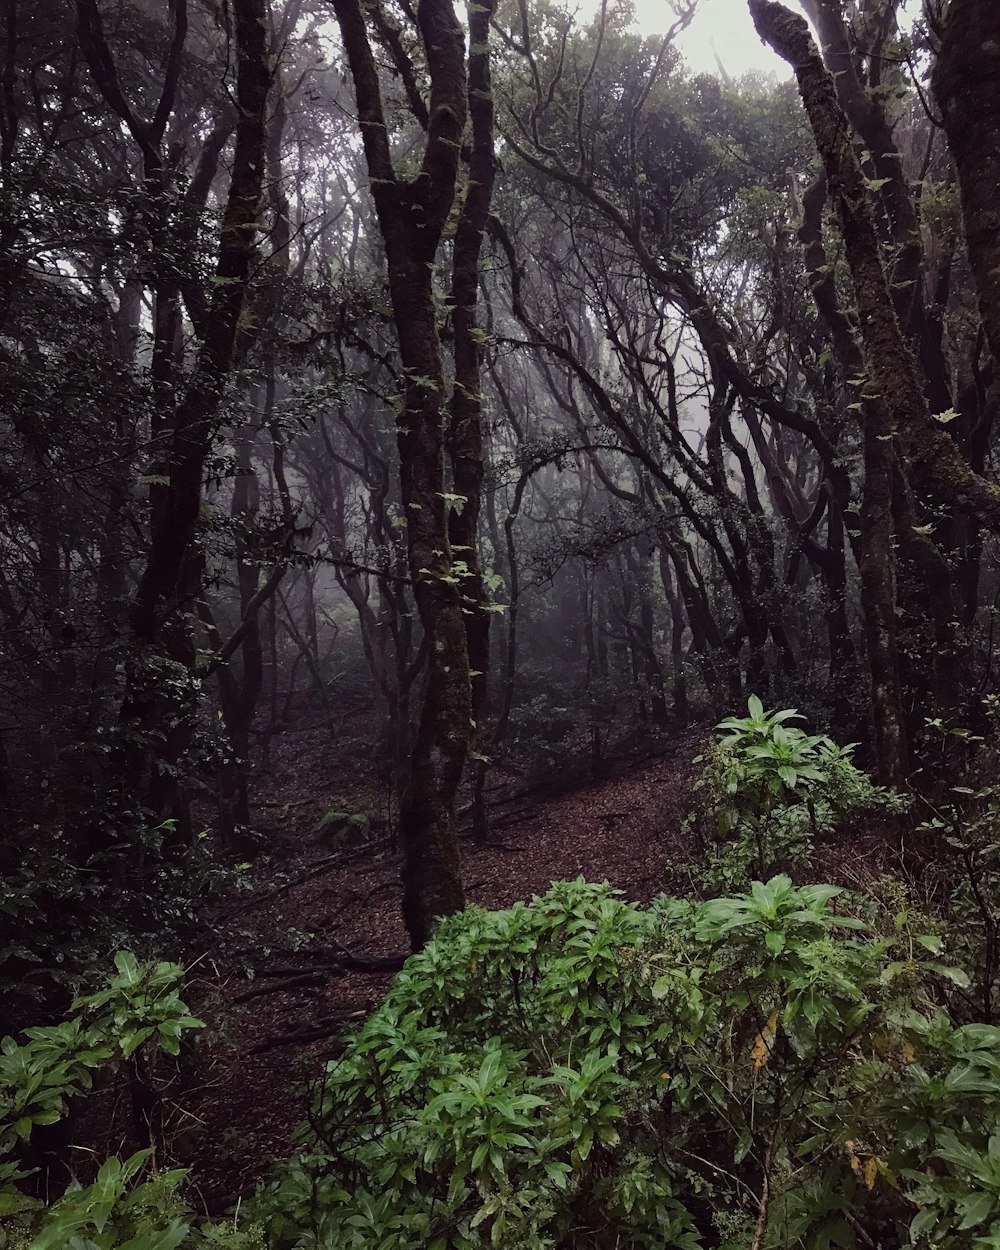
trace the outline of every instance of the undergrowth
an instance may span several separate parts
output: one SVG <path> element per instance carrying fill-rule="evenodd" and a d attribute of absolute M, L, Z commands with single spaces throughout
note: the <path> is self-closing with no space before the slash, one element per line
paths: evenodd
<path fill-rule="evenodd" d="M 768 712 L 753 698 L 746 717 L 727 720 L 704 757 L 696 822 L 711 846 L 701 885 L 720 894 L 705 901 L 664 897 L 646 908 L 630 904 L 608 885 L 561 881 L 540 897 L 493 913 L 474 907 L 442 921 L 427 948 L 409 960 L 377 1010 L 343 1042 L 316 1085 L 295 1155 L 227 1220 L 199 1219 L 185 1190 L 185 1173 L 162 1158 L 155 1126 L 158 1099 L 181 1044 L 199 1025 L 181 999 L 182 969 L 118 953 L 115 972 L 97 991 L 78 998 L 66 1022 L 3 1040 L 0 1058 L 0 1245 L 5 1250 L 170 1250 L 211 1246 L 236 1250 L 668 1250 L 986 1250 L 1000 1245 L 1000 1029 L 994 1026 L 1000 923 L 1000 840 L 996 786 L 956 785 L 931 807 L 922 830 L 952 856 L 951 892 L 938 916 L 915 911 L 902 882 L 888 879 L 864 897 L 794 880 L 775 866 L 807 871 L 814 838 L 861 809 L 902 810 L 902 800 L 876 787 L 853 763 L 852 749 L 796 728 L 794 711 Z M 71 1166 L 68 1186 L 40 1187 L 34 1165 L 41 1138 L 96 1086 L 125 1078 L 140 1148 L 88 1168 Z"/>

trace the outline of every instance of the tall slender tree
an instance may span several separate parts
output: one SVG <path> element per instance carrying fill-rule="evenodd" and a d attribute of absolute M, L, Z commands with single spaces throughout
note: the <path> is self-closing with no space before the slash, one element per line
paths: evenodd
<path fill-rule="evenodd" d="M 356 96 L 359 122 L 379 230 L 385 249 L 394 324 L 405 381 L 402 411 L 398 419 L 398 449 L 410 571 L 428 655 L 427 679 L 409 773 L 399 804 L 404 859 L 403 914 L 413 946 L 419 949 L 430 935 L 435 918 L 462 908 L 464 897 L 453 806 L 473 733 L 473 704 L 467 610 L 478 611 L 481 592 L 475 565 L 475 531 L 481 476 L 481 449 L 478 353 L 474 325 L 477 262 L 492 188 L 493 165 L 487 17 L 470 5 L 470 27 L 478 33 L 467 69 L 464 33 L 450 0 L 422 0 L 413 19 L 428 86 L 426 101 L 420 87 L 420 73 L 402 45 L 399 30 L 377 4 L 368 13 L 372 31 L 389 50 L 404 83 L 412 113 L 425 132 L 418 170 L 407 178 L 394 156 L 368 20 L 359 0 L 333 0 Z M 442 255 L 446 226 L 457 196 L 472 87 L 472 165 L 455 248 L 453 285 L 455 364 L 453 399 L 449 405 L 433 272 Z M 469 510 L 468 519 L 453 530 L 449 522 L 450 496 L 461 494 L 455 503 Z M 453 492 L 447 489 L 446 472 L 448 443 L 454 455 Z M 482 651 L 481 633 L 473 631 L 474 646 Z"/>
<path fill-rule="evenodd" d="M 237 118 L 232 167 L 207 315 L 199 327 L 201 343 L 190 380 L 175 402 L 172 378 L 161 370 L 163 383 L 169 384 L 154 439 L 162 459 L 163 475 L 151 507 L 149 548 L 131 606 L 130 622 L 136 644 L 121 716 L 132 740 L 132 758 L 137 762 L 143 801 L 155 813 L 175 820 L 182 836 L 186 833 L 187 804 L 177 784 L 176 762 L 189 740 L 193 713 L 190 699 L 181 696 L 173 713 L 164 707 L 165 690 L 183 687 L 194 666 L 194 647 L 188 622 L 200 585 L 202 562 L 197 541 L 206 463 L 216 435 L 225 388 L 236 361 L 255 253 L 266 158 L 266 109 L 271 79 L 266 0 L 233 0 Z M 117 76 L 95 0 L 77 0 L 81 40 L 92 73 L 110 108 L 122 119 L 141 152 L 146 190 L 157 222 L 169 197 L 161 143 L 174 102 L 186 30 L 185 0 L 174 3 L 174 32 L 163 89 L 152 120 L 144 121 L 129 102 Z M 156 347 L 170 356 L 178 328 L 175 315 L 169 326 L 155 329 L 153 375 L 157 378 Z M 157 310 L 169 305 L 179 315 L 176 283 L 165 289 L 155 288 Z"/>

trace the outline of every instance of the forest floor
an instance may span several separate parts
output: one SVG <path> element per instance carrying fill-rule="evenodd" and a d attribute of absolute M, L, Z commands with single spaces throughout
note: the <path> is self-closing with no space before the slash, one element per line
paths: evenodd
<path fill-rule="evenodd" d="M 399 859 L 385 842 L 332 851 L 317 829 L 324 813 L 343 804 L 345 791 L 322 786 L 321 746 L 307 735 L 287 735 L 262 799 L 264 809 L 282 824 L 281 851 L 220 909 L 215 921 L 218 946 L 192 972 L 189 1000 L 212 1030 L 212 1042 L 199 1046 L 198 1086 L 183 1093 L 184 1110 L 171 1118 L 170 1149 L 191 1167 L 191 1181 L 208 1211 L 220 1211 L 267 1176 L 272 1161 L 292 1152 L 294 1127 L 306 1118 L 310 1084 L 336 1049 L 345 1023 L 365 1017 L 382 999 L 393 972 L 343 967 L 345 954 L 390 958 L 408 950 L 399 908 Z M 468 900 L 497 909 L 545 891 L 553 880 L 579 877 L 610 882 L 632 901 L 645 902 L 664 892 L 691 894 L 694 885 L 685 867 L 698 859 L 698 848 L 683 819 L 693 806 L 694 760 L 708 734 L 704 725 L 648 745 L 645 758 L 611 762 L 611 776 L 596 780 L 556 777 L 528 788 L 513 782 L 494 792 L 491 816 L 493 846 L 479 847 L 466 837 L 462 848 Z M 853 885 L 892 870 L 893 852 L 884 839 L 859 829 L 818 850 L 813 877 Z"/>

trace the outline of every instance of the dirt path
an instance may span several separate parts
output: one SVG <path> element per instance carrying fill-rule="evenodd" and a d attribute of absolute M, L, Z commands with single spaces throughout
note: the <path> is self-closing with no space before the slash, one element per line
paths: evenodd
<path fill-rule="evenodd" d="M 261 879 L 251 896 L 235 905 L 219 932 L 219 945 L 228 965 L 243 950 L 256 970 L 255 978 L 206 978 L 192 986 L 193 998 L 220 1038 L 210 1046 L 203 1087 L 186 1106 L 194 1118 L 192 1179 L 209 1207 L 217 1209 L 267 1175 L 270 1160 L 290 1153 L 294 1127 L 305 1118 L 308 1079 L 334 1047 L 342 1018 L 353 1015 L 362 1018 L 379 1003 L 392 975 L 331 967 L 331 957 L 344 950 L 390 957 L 406 950 L 406 937 L 399 914 L 399 861 L 387 854 L 338 866 L 329 865 L 330 854 L 312 841 L 282 864 L 288 886 Z M 582 785 L 570 794 L 540 803 L 527 798 L 498 807 L 497 847 L 463 846 L 465 877 L 469 901 L 493 909 L 545 891 L 553 880 L 586 876 L 589 880 L 607 880 L 635 901 L 644 902 L 667 890 L 684 889 L 678 867 L 693 860 L 696 851 L 682 833 L 682 819 L 691 806 L 691 788 L 697 769 L 691 762 L 705 733 L 700 729 L 677 737 L 662 757 L 613 780 Z"/>

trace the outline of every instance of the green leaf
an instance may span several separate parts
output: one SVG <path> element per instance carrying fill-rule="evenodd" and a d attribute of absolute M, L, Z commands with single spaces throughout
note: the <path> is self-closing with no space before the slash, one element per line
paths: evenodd
<path fill-rule="evenodd" d="M 958 1208 L 963 1217 L 958 1227 L 961 1232 L 985 1221 L 993 1212 L 996 1201 L 995 1195 L 986 1193 L 974 1195 L 958 1203 Z"/>
<path fill-rule="evenodd" d="M 175 1219 L 167 1228 L 156 1232 L 148 1233 L 141 1233 L 120 1245 L 116 1250 L 174 1250 L 184 1242 L 190 1230 L 190 1226 L 179 1219 Z"/>
<path fill-rule="evenodd" d="M 134 955 L 127 951 L 118 951 L 114 958 L 116 968 L 121 978 L 129 985 L 137 983 L 140 978 L 138 963 Z"/>
<path fill-rule="evenodd" d="M 786 936 L 783 931 L 771 929 L 767 931 L 765 935 L 765 943 L 768 949 L 772 954 L 777 955 L 781 953 L 785 948 L 786 942 Z"/>
<path fill-rule="evenodd" d="M 151 1025 L 135 1031 L 130 1031 L 123 1034 L 120 1039 L 120 1043 L 123 1055 L 129 1057 L 153 1034 L 154 1029 Z"/>

